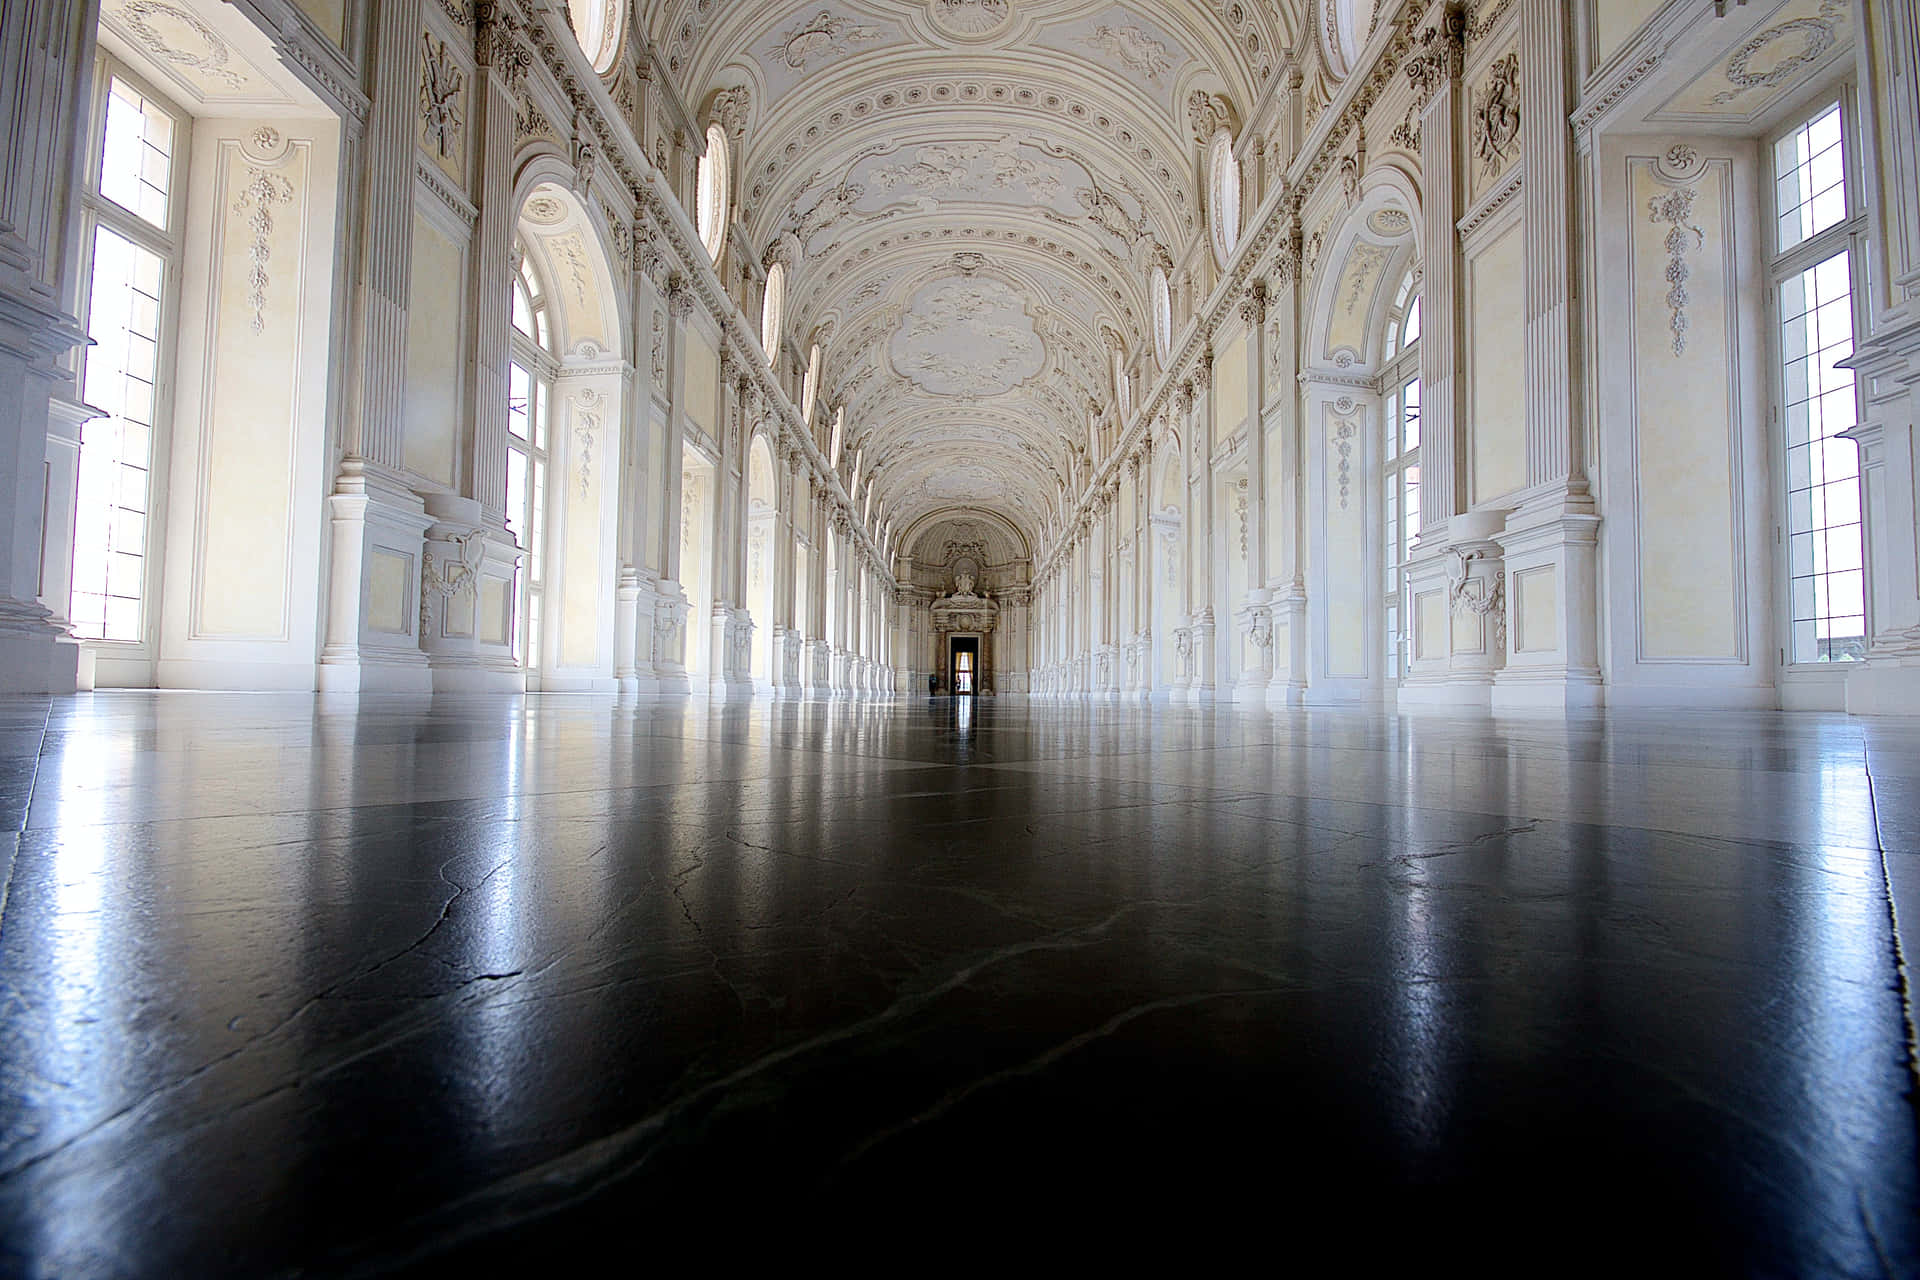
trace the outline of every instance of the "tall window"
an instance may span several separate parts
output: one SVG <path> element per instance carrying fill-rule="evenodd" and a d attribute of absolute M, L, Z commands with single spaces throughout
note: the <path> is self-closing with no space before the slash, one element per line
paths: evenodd
<path fill-rule="evenodd" d="M 1170 286 L 1165 269 L 1156 263 L 1149 280 L 1149 299 L 1152 333 L 1157 360 L 1163 367 L 1171 356 L 1172 316 Z"/>
<path fill-rule="evenodd" d="M 1775 242 L 1771 276 L 1781 363 L 1777 411 L 1785 450 L 1789 636 L 1782 652 L 1789 663 L 1815 663 L 1863 658 L 1868 640 L 1858 448 L 1837 434 L 1859 423 L 1859 402 L 1853 374 L 1836 363 L 1852 355 L 1867 243 L 1864 211 L 1848 175 L 1847 114 L 1841 101 L 1832 101 L 1774 141 L 1773 156 Z"/>
<path fill-rule="evenodd" d="M 619 48 L 626 5 L 620 0 L 568 0 L 567 7 L 570 24 L 579 43 L 598 73 L 604 74 L 611 69 Z"/>
<path fill-rule="evenodd" d="M 1210 232 L 1217 263 L 1224 271 L 1237 248 L 1240 230 L 1241 172 L 1233 149 L 1234 139 L 1227 129 L 1219 128 L 1213 133 L 1206 150 Z"/>
<path fill-rule="evenodd" d="M 1421 385 L 1419 379 L 1420 300 L 1415 279 L 1410 273 L 1399 291 L 1386 336 L 1385 350 L 1388 360 L 1383 383 L 1386 393 L 1384 459 L 1385 580 L 1384 584 L 1386 668 L 1387 677 L 1398 680 L 1406 671 L 1406 637 L 1410 624 L 1404 593 L 1404 572 L 1421 527 Z"/>
<path fill-rule="evenodd" d="M 91 346 L 84 351 L 81 384 L 84 400 L 104 414 L 83 426 L 80 451 L 70 615 L 75 635 L 96 640 L 140 643 L 146 636 L 151 562 L 149 544 L 156 438 L 164 414 L 163 351 L 171 345 L 169 296 L 177 292 L 185 116 L 146 93 L 117 71 L 108 70 L 97 89 L 93 122 L 99 162 L 83 192 L 88 259 L 86 313 Z"/>
<path fill-rule="evenodd" d="M 776 261 L 768 267 L 764 290 L 761 339 L 763 352 L 772 368 L 779 369 L 778 350 L 782 334 L 786 289 L 786 270 L 783 264 Z"/>
<path fill-rule="evenodd" d="M 725 131 L 717 122 L 706 131 L 706 149 L 698 164 L 696 200 L 696 229 L 710 257 L 717 262 L 722 250 L 729 211 L 730 191 L 729 148 Z"/>
<path fill-rule="evenodd" d="M 508 392 L 507 523 L 523 553 L 516 575 L 516 649 L 525 668 L 538 671 L 541 663 L 540 646 L 545 559 L 545 538 L 549 424 L 556 363 L 546 292 L 523 246 L 515 247 L 521 264 L 513 283 L 512 312 L 513 330 Z"/>

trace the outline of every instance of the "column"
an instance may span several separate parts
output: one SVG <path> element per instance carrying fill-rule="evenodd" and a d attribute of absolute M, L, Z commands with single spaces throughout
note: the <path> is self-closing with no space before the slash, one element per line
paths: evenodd
<path fill-rule="evenodd" d="M 1272 656 L 1274 632 L 1266 553 L 1266 420 L 1264 388 L 1267 356 L 1265 330 L 1267 291 L 1264 281 L 1254 281 L 1239 304 L 1239 316 L 1247 332 L 1248 350 L 1246 403 L 1251 407 L 1248 425 L 1246 519 L 1248 592 L 1238 622 L 1247 643 L 1245 661 L 1238 683 L 1237 700 L 1264 702 L 1273 676 Z"/>
<path fill-rule="evenodd" d="M 1557 649 L 1507 660 L 1491 695 L 1495 707 L 1576 707 L 1597 705 L 1602 697 L 1598 653 L 1598 525 L 1582 460 L 1582 445 L 1573 415 L 1573 323 L 1571 258 L 1573 221 L 1567 7 L 1559 0 L 1519 0 L 1522 192 L 1526 260 L 1524 345 L 1528 489 L 1500 528 L 1449 529 L 1452 543 L 1497 533 L 1505 554 L 1508 583 L 1522 574 L 1550 568 L 1555 576 Z"/>
<path fill-rule="evenodd" d="M 1920 186 L 1920 145 L 1913 123 L 1920 111 L 1920 4 L 1913 0 L 1855 0 L 1856 54 L 1864 143 L 1857 147 L 1865 162 L 1871 243 L 1869 325 L 1849 364 L 1862 382 L 1867 419 L 1850 433 L 1860 445 L 1868 572 L 1870 645 L 1866 661 L 1848 674 L 1847 707 L 1854 714 L 1920 714 L 1920 505 L 1920 476 L 1915 475 L 1916 419 L 1920 417 L 1920 203 L 1912 195 Z"/>
<path fill-rule="evenodd" d="M 350 281 L 346 392 L 342 426 L 343 456 L 329 501 L 331 548 L 327 631 L 317 679 L 321 691 L 428 691 L 433 679 L 412 622 L 419 617 L 419 589 L 424 577 L 424 533 L 434 521 L 404 475 L 404 404 L 416 156 L 415 144 L 422 0 L 385 0 L 374 9 L 369 35 L 371 104 L 359 153 L 343 147 L 341 172 L 360 172 L 362 183 L 349 240 L 356 247 Z M 376 598 L 381 590 L 401 593 L 397 601 Z"/>
<path fill-rule="evenodd" d="M 98 13 L 98 0 L 7 0 L 0 13 L 0 190 L 0 692 L 73 692 L 79 676 L 80 649 L 60 623 L 69 602 L 62 594 L 53 611 L 40 602 L 44 511 L 70 527 L 75 481 L 60 477 L 61 489 L 50 492 L 50 462 L 78 445 L 49 447 L 50 412 L 55 396 L 69 404 L 78 399 L 62 363 L 86 337 L 73 312 L 77 291 L 69 236 L 74 223 L 70 203 L 86 148 L 77 126 L 86 116 Z M 77 409 L 64 412 L 57 438 L 77 438 L 78 423 L 93 415 Z"/>

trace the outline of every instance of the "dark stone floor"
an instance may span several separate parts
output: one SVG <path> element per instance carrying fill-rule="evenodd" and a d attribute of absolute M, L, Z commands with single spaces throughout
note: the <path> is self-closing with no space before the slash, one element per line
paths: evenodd
<path fill-rule="evenodd" d="M 1920 945 L 1920 724 L 1772 714 L 1616 714 L 1567 722 L 909 700 L 884 705 L 631 703 L 581 697 L 347 702 L 243 695 L 103 694 L 0 703 L 0 1273 L 52 1277 L 583 1273 L 611 1250 L 629 1272 L 661 1261 L 664 1235 L 701 1222 L 701 1268 L 748 1250 L 814 1258 L 896 1233 L 916 1239 L 889 1271 L 983 1254 L 1016 1271 L 1035 1245 L 1111 1252 L 1186 1241 L 1188 1271 L 1224 1269 L 1229 1241 L 1265 1248 L 1262 1264 L 1333 1254 L 1296 1274 L 1370 1274 L 1406 1262 L 1473 1274 L 1900 1276 L 1920 1275 L 1920 1171 L 1893 908 Z"/>

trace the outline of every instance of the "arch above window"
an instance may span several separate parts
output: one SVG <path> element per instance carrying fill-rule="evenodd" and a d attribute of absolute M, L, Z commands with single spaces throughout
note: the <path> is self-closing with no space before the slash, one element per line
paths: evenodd
<path fill-rule="evenodd" d="M 1420 338 L 1421 322 L 1420 278 L 1418 271 L 1409 271 L 1396 292 L 1389 318 L 1383 355 L 1390 359 L 1416 344 Z"/>
<path fill-rule="evenodd" d="M 515 257 L 519 265 L 514 276 L 511 319 L 515 330 L 545 351 L 553 352 L 554 344 L 546 292 L 524 244 L 515 244 Z"/>
<path fill-rule="evenodd" d="M 598 74 L 604 74 L 611 70 L 621 43 L 626 6 L 623 0 L 568 0 L 567 7 L 570 24 L 578 42 Z"/>
<path fill-rule="evenodd" d="M 1241 172 L 1233 149 L 1234 139 L 1226 128 L 1215 130 L 1206 148 L 1207 178 L 1210 233 L 1217 263 L 1223 271 L 1237 248 L 1240 234 L 1241 200 Z"/>
<path fill-rule="evenodd" d="M 706 149 L 699 162 L 696 195 L 696 229 L 710 257 L 717 262 L 723 246 L 726 224 L 731 215 L 730 149 L 725 130 L 716 122 L 709 125 L 706 134 Z"/>

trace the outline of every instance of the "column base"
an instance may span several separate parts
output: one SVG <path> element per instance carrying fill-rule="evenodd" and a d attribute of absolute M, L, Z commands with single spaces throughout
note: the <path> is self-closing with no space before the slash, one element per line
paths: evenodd
<path fill-rule="evenodd" d="M 433 674 L 424 654 L 406 655 L 386 655 L 362 651 L 355 656 L 333 659 L 324 656 L 317 670 L 315 684 L 318 691 L 324 693 L 432 694 Z"/>
<path fill-rule="evenodd" d="M 1562 713 L 1593 710 L 1605 706 L 1606 690 L 1598 674 L 1560 671 L 1542 671 L 1508 668 L 1495 677 L 1490 705 L 1493 711 L 1545 711 Z"/>
<path fill-rule="evenodd" d="M 1297 708 L 1305 705 L 1307 690 L 1305 685 L 1287 681 L 1269 684 L 1266 693 L 1266 705 L 1271 708 Z"/>
<path fill-rule="evenodd" d="M 72 694 L 80 687 L 81 644 L 49 621 L 51 615 L 38 604 L 0 603 L 0 693 Z"/>
<path fill-rule="evenodd" d="M 1494 684 L 1492 678 L 1481 676 L 1455 679 L 1440 678 L 1432 679 L 1409 678 L 1399 685 L 1396 702 L 1398 708 L 1409 711 L 1430 709 L 1488 711 L 1492 705 Z"/>
<path fill-rule="evenodd" d="M 1848 673 L 1846 684 L 1846 711 L 1853 715 L 1920 715 L 1920 657 L 1880 658 L 1870 656 L 1867 662 Z"/>

